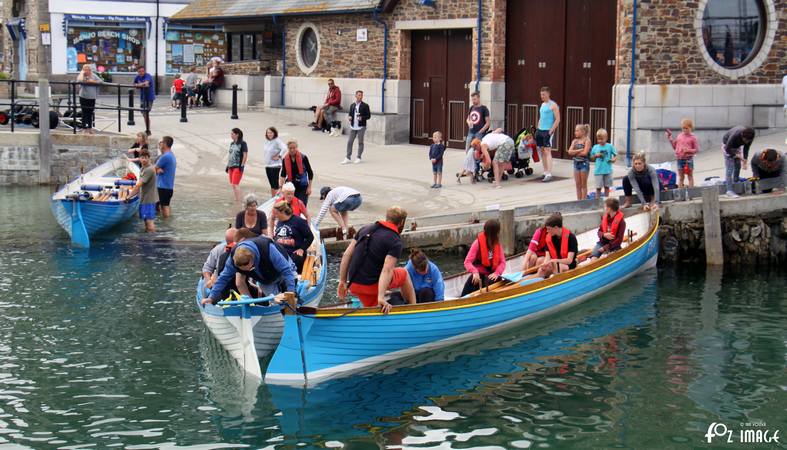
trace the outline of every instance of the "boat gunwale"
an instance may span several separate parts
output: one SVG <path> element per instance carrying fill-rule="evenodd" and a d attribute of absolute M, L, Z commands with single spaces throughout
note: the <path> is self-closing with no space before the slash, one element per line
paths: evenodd
<path fill-rule="evenodd" d="M 650 228 L 646 234 L 633 242 L 624 249 L 614 252 L 607 257 L 599 259 L 588 265 L 555 275 L 546 280 L 542 280 L 522 286 L 512 287 L 505 291 L 505 295 L 501 296 L 500 292 L 492 291 L 469 297 L 419 304 L 394 306 L 387 315 L 391 316 L 434 312 L 469 308 L 507 300 L 536 292 L 556 286 L 604 268 L 633 253 L 652 240 L 658 229 L 661 222 L 660 215 L 656 212 L 655 219 L 651 212 L 650 221 Z M 307 318 L 332 318 L 348 316 L 356 317 L 385 316 L 378 307 L 367 307 L 352 309 L 345 307 L 329 307 L 320 308 L 310 308 L 308 313 L 300 313 Z M 454 275 L 451 278 L 467 274 Z"/>

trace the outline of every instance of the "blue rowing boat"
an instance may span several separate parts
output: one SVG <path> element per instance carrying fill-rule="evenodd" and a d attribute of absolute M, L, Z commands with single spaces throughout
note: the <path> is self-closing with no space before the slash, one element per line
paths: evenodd
<path fill-rule="evenodd" d="M 626 219 L 627 229 L 633 231 L 638 238 L 626 244 L 621 250 L 545 280 L 530 282 L 515 281 L 457 299 L 466 275 L 446 279 L 446 300 L 442 302 L 397 306 L 387 315 L 381 314 L 378 308 L 350 308 L 346 307 L 298 308 L 298 313 L 285 315 L 283 337 L 267 368 L 265 379 L 268 384 L 310 385 L 360 372 L 372 372 L 412 355 L 490 335 L 524 322 L 538 319 L 584 302 L 637 274 L 655 266 L 658 258 L 658 214 L 640 213 Z M 596 228 L 577 235 L 579 249 L 591 248 L 597 239 Z M 509 260 L 507 273 L 521 269 L 521 259 Z"/>
<path fill-rule="evenodd" d="M 128 220 L 137 212 L 140 199 L 138 194 L 127 198 L 123 195 L 123 191 L 134 185 L 139 175 L 139 168 L 125 158 L 116 158 L 98 166 L 67 184 L 53 195 L 51 201 L 52 211 L 58 223 L 70 236 L 73 244 L 82 247 L 89 247 L 91 238 Z M 128 174 L 133 174 L 134 180 L 123 179 Z"/>
<path fill-rule="evenodd" d="M 196 293 L 196 304 L 204 322 L 213 335 L 247 373 L 257 379 L 262 379 L 262 374 L 259 359 L 266 357 L 275 349 L 281 338 L 284 326 L 282 314 L 283 305 L 274 303 L 272 297 L 223 301 L 215 305 L 210 304 L 202 305 L 200 301 L 209 294 L 204 285 L 204 281 L 200 277 Z M 327 281 L 327 256 L 324 244 L 319 237 L 319 232 L 313 225 L 309 225 L 315 238 L 311 246 L 308 250 L 303 272 L 299 276 L 297 287 L 297 297 L 299 305 L 314 307 L 318 305 L 323 295 Z M 258 208 L 270 217 L 274 200 L 270 199 Z"/>

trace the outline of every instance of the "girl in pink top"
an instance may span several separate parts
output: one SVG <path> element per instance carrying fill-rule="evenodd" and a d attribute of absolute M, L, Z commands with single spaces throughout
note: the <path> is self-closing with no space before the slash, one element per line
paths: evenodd
<path fill-rule="evenodd" d="M 684 175 L 688 176 L 688 187 L 694 187 L 693 171 L 694 167 L 693 157 L 699 150 L 699 146 L 697 138 L 692 132 L 694 125 L 692 119 L 683 119 L 681 122 L 682 132 L 674 139 L 671 131 L 667 129 L 666 134 L 676 154 L 678 169 L 678 182 L 679 188 L 684 187 Z"/>
<path fill-rule="evenodd" d="M 500 225 L 499 220 L 491 219 L 484 224 L 484 230 L 472 244 L 464 261 L 465 268 L 471 275 L 466 282 L 461 295 L 463 297 L 481 288 L 497 281 L 505 271 L 506 261 L 502 246 L 499 241 Z"/>

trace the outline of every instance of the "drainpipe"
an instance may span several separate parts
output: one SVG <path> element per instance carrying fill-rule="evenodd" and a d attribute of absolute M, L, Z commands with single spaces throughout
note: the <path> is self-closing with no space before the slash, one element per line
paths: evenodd
<path fill-rule="evenodd" d="M 282 107 L 285 106 L 285 86 L 286 64 L 286 30 L 284 24 L 281 24 L 279 28 L 280 28 L 282 36 L 282 73 L 280 87 L 280 103 Z M 273 14 L 272 18 L 274 26 L 277 26 L 277 16 Z"/>
<path fill-rule="evenodd" d="M 476 80 L 476 84 L 475 91 L 478 92 L 480 88 L 481 68 L 481 52 L 482 30 L 482 0 L 478 0 L 477 5 L 477 57 Z"/>
<path fill-rule="evenodd" d="M 159 94 L 159 32 L 160 10 L 160 0 L 156 0 L 156 11 L 155 34 L 155 83 L 154 90 L 155 94 Z"/>
<path fill-rule="evenodd" d="M 384 31 L 383 62 L 383 78 L 382 83 L 381 106 L 381 111 L 384 115 L 385 111 L 385 103 L 386 83 L 387 77 L 388 55 L 388 41 L 389 33 L 388 26 L 386 22 L 379 18 L 378 13 L 378 9 L 373 9 L 373 20 L 379 24 L 383 26 Z"/>
<path fill-rule="evenodd" d="M 628 103 L 627 107 L 628 111 L 627 120 L 627 131 L 626 156 L 627 166 L 631 167 L 632 163 L 631 152 L 631 132 L 632 110 L 633 90 L 636 79 L 636 53 L 637 31 L 637 0 L 633 0 L 632 40 L 631 59 L 631 69 L 630 83 L 628 95 Z"/>

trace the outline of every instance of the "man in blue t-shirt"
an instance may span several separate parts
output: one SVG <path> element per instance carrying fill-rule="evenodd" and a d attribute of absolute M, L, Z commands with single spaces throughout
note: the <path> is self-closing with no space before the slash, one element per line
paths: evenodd
<path fill-rule="evenodd" d="M 177 164 L 175 156 L 171 150 L 174 141 L 172 137 L 168 136 L 164 136 L 158 144 L 160 155 L 157 160 L 155 168 L 157 175 L 157 184 L 159 200 L 158 207 L 161 211 L 162 217 L 167 218 L 170 216 L 170 202 L 174 192 L 174 183 Z"/>
<path fill-rule="evenodd" d="M 147 74 L 144 67 L 139 67 L 137 71 L 137 75 L 134 79 L 133 83 L 136 88 L 140 89 L 140 107 L 143 111 L 142 113 L 146 127 L 146 135 L 151 136 L 150 125 L 149 112 L 152 108 L 153 103 L 155 99 L 155 86 L 154 81 L 150 74 Z"/>

